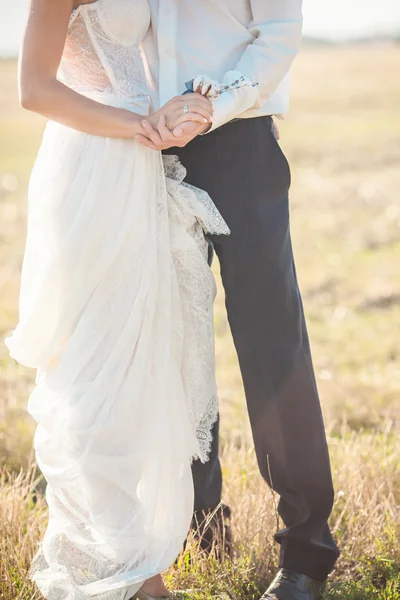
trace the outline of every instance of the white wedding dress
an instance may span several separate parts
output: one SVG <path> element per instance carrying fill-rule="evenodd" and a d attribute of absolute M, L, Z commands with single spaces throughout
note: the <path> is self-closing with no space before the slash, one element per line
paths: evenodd
<path fill-rule="evenodd" d="M 133 140 L 107 138 L 85 134 L 49 120 L 32 173 L 29 190 L 28 231 L 21 283 L 19 324 L 6 342 L 13 358 L 37 371 L 36 385 L 27 408 L 38 424 L 34 441 L 37 461 L 48 483 L 46 490 L 50 521 L 31 566 L 31 576 L 47 600 L 128 600 L 141 586 L 144 580 L 166 569 L 178 555 L 190 526 L 193 508 L 192 458 L 207 460 L 211 439 L 211 428 L 218 414 L 214 366 L 213 313 L 215 283 L 207 262 L 207 243 L 203 233 L 226 234 L 230 231 L 207 194 L 181 183 L 185 173 L 174 156 L 163 161 L 161 154 L 143 147 Z M 101 0 L 74 10 L 58 77 L 69 87 L 100 102 L 147 115 L 150 106 L 139 45 L 148 28 L 150 15 L 147 0 Z"/>

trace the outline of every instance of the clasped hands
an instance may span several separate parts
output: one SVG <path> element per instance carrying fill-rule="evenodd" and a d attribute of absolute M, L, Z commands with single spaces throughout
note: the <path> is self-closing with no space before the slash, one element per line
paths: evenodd
<path fill-rule="evenodd" d="M 174 97 L 159 110 L 141 121 L 142 133 L 136 135 L 135 139 L 144 146 L 159 151 L 174 147 L 184 147 L 197 136 L 205 133 L 212 126 L 214 109 L 212 103 L 207 94 L 211 97 L 212 87 L 207 82 L 194 93 Z M 276 121 L 272 121 L 274 135 L 279 141 L 280 133 Z"/>
<path fill-rule="evenodd" d="M 142 133 L 135 136 L 135 139 L 143 145 L 158 151 L 173 147 L 183 147 L 186 145 L 198 135 L 206 132 L 212 126 L 213 108 L 212 101 L 199 93 L 193 93 L 175 97 L 166 103 L 162 108 L 141 121 Z"/>

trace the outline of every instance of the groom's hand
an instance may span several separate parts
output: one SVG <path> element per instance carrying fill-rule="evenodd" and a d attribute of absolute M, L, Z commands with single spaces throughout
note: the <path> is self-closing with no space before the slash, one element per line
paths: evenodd
<path fill-rule="evenodd" d="M 197 136 L 204 133 L 210 127 L 210 123 L 201 124 L 189 121 L 181 124 L 171 131 L 167 128 L 165 115 L 162 115 L 155 129 L 148 120 L 142 120 L 142 127 L 144 131 L 144 135 L 138 134 L 135 138 L 138 142 L 147 147 L 159 151 L 174 147 L 184 147 Z"/>
<path fill-rule="evenodd" d="M 176 127 L 172 130 L 172 134 L 176 137 L 187 136 L 191 135 L 195 128 L 198 132 L 197 135 L 206 133 L 211 127 L 213 123 L 208 123 L 204 125 L 200 125 L 200 127 L 194 127 L 199 124 L 197 124 L 187 121 Z"/>

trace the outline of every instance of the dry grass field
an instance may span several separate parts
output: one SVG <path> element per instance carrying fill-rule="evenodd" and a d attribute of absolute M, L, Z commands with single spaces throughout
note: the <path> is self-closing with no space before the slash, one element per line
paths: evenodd
<path fill-rule="evenodd" d="M 342 553 L 326 595 L 331 600 L 400 600 L 400 445 L 399 441 L 400 351 L 399 340 L 400 318 L 400 46 L 373 45 L 348 47 L 310 47 L 302 50 L 295 66 L 291 114 L 281 127 L 281 142 L 292 167 L 291 216 L 295 252 L 330 445 L 337 494 L 331 524 Z M 40 475 L 34 470 L 31 447 L 34 424 L 26 412 L 27 397 L 33 386 L 34 374 L 10 361 L 2 339 L 16 322 L 20 270 L 26 227 L 26 197 L 29 174 L 40 139 L 44 120 L 22 111 L 17 102 L 15 62 L 0 62 L 0 464 L 2 471 L 0 513 L 0 597 L 6 600 L 38 600 L 40 596 L 27 578 L 27 566 L 46 525 L 46 506 L 40 488 Z M 240 375 L 225 314 L 223 294 L 215 265 L 219 294 L 216 309 L 217 356 L 222 418 L 222 455 L 225 478 L 224 500 L 232 506 L 235 559 L 221 562 L 198 555 L 192 543 L 185 554 L 167 576 L 172 587 L 197 589 L 187 597 L 199 599 L 257 600 L 277 566 L 277 553 L 271 541 L 277 522 L 274 496 L 260 480 L 253 451 Z"/>

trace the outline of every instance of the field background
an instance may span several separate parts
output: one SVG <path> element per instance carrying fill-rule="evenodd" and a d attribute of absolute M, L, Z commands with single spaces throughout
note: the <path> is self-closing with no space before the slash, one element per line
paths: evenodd
<path fill-rule="evenodd" d="M 294 67 L 292 107 L 288 120 L 281 125 L 281 144 L 292 166 L 291 217 L 295 253 L 329 440 L 337 495 L 331 523 L 342 553 L 326 597 L 356 600 L 400 600 L 400 540 L 399 521 L 400 487 L 399 401 L 400 389 L 399 337 L 400 319 L 400 45 L 372 44 L 366 45 L 304 47 Z M 2 340 L 16 322 L 20 272 L 26 229 L 26 199 L 29 176 L 45 121 L 20 109 L 17 98 L 15 60 L 0 62 L 0 465 L 3 473 L 0 508 L 0 597 L 9 600 L 40 598 L 25 573 L 46 524 L 46 512 L 39 474 L 35 471 L 31 453 L 34 424 L 26 412 L 27 397 L 33 388 L 34 374 L 11 361 Z M 271 539 L 276 527 L 275 499 L 260 478 L 255 462 L 240 375 L 225 314 L 223 293 L 215 264 L 219 293 L 216 308 L 217 359 L 222 418 L 222 456 L 225 479 L 224 500 L 232 506 L 235 559 L 221 563 L 198 555 L 191 567 L 185 554 L 167 576 L 173 587 L 198 589 L 195 598 L 257 599 L 276 570 L 277 554 Z"/>

